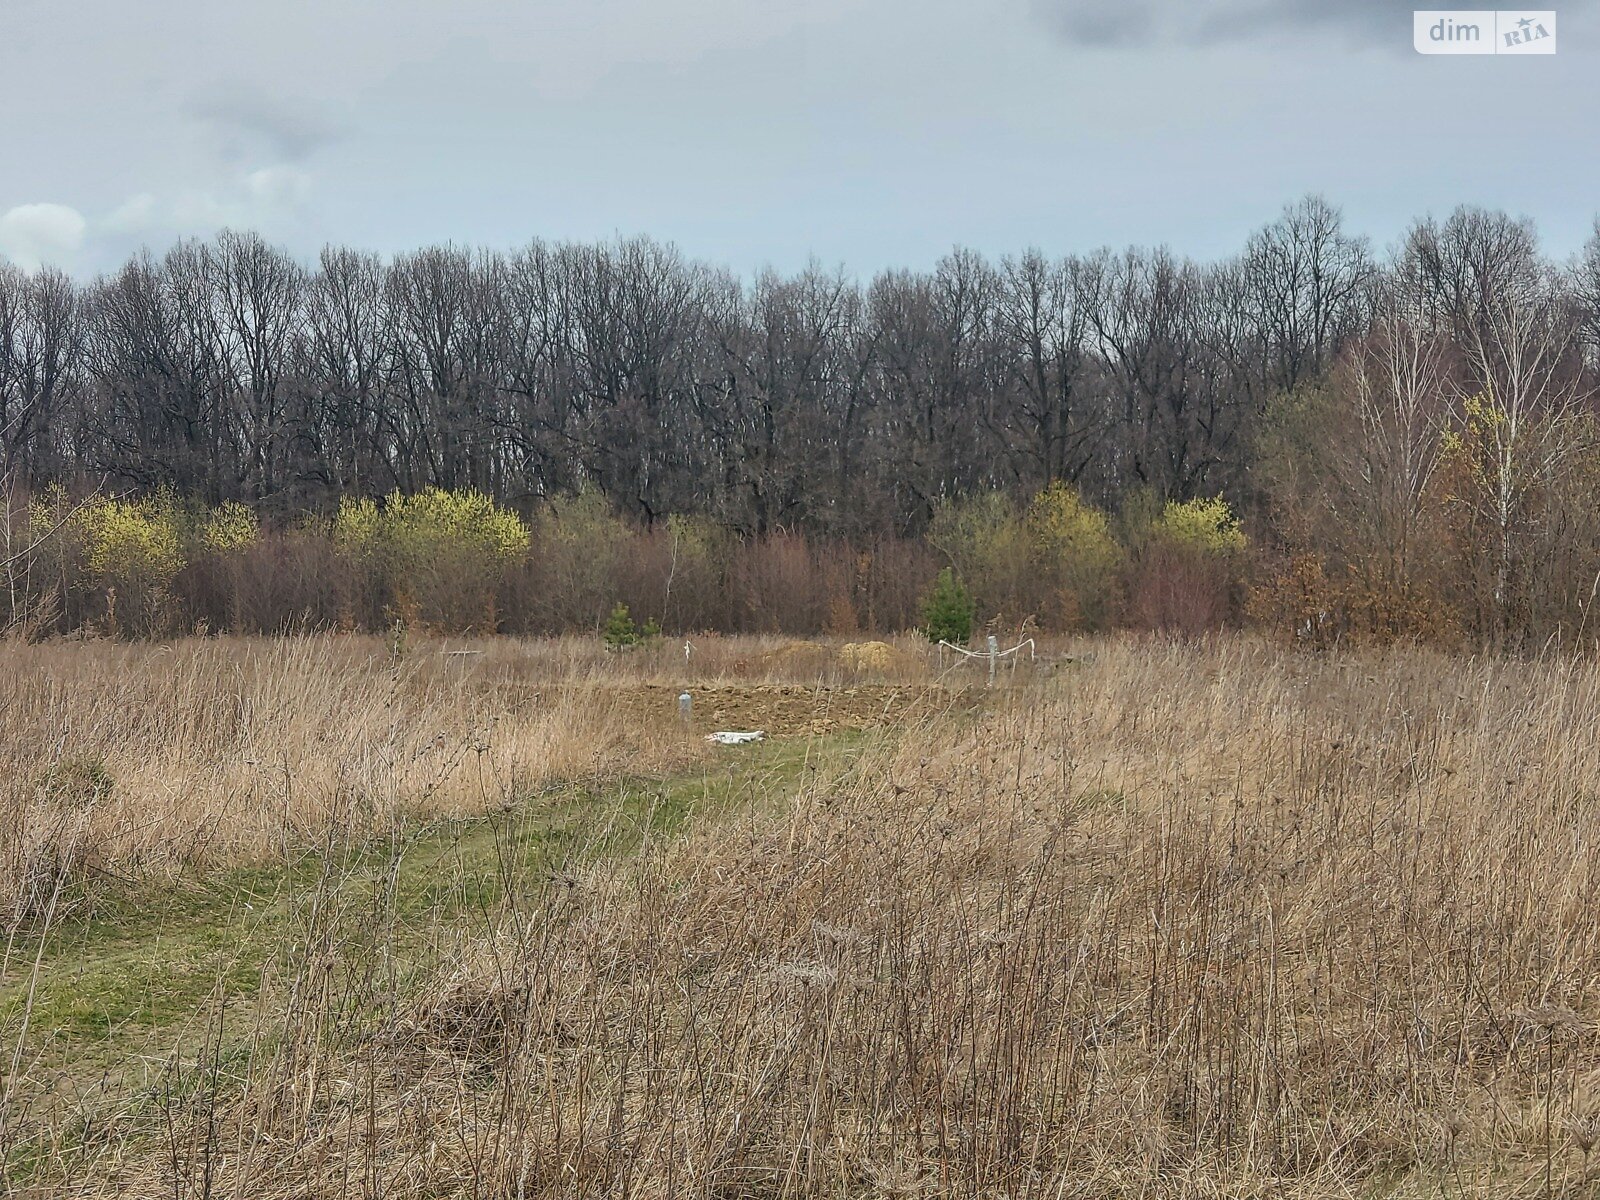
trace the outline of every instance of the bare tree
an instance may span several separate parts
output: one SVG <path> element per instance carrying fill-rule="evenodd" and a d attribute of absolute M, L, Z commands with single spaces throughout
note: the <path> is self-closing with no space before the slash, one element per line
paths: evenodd
<path fill-rule="evenodd" d="M 1600 221 L 1597 221 L 1593 233 L 1586 243 L 1572 274 L 1571 287 L 1591 366 L 1600 365 Z"/>
<path fill-rule="evenodd" d="M 1089 391 L 1092 383 L 1091 358 L 1087 342 L 1088 323 L 1077 286 L 1078 263 L 1071 259 L 1052 264 L 1035 250 L 1018 257 L 1001 260 L 996 308 L 996 331 L 1008 369 L 1007 401 L 993 417 L 1000 423 L 999 436 L 1020 458 L 1017 475 L 1032 487 L 1042 487 L 1057 480 L 1077 481 L 1093 456 L 1105 428 L 1104 415 L 1094 407 Z"/>
<path fill-rule="evenodd" d="M 266 244 L 258 235 L 224 231 L 203 254 L 211 281 L 219 343 L 218 364 L 222 385 L 232 397 L 229 413 L 234 432 L 237 475 L 229 489 L 257 502 L 271 499 L 287 486 L 294 439 L 284 374 L 288 366 L 290 341 L 301 323 L 304 281 L 303 271 L 285 253 Z"/>
<path fill-rule="evenodd" d="M 14 268 L 0 265 L 0 471 L 10 479 L 26 475 L 37 478 L 59 472 L 68 448 L 58 445 L 60 418 L 73 416 L 67 409 L 79 401 L 84 330 L 83 306 L 79 290 L 60 272 L 45 271 L 29 276 Z"/>
<path fill-rule="evenodd" d="M 296 386 L 301 390 L 301 429 L 307 460 L 302 466 L 302 484 L 315 483 L 324 493 L 364 495 L 398 485 L 400 478 L 394 462 L 394 426 L 385 386 L 392 371 L 392 343 L 383 265 L 377 256 L 328 247 L 320 255 L 319 268 L 307 281 L 302 327 L 296 340 Z"/>
<path fill-rule="evenodd" d="M 1347 434 L 1326 448 L 1340 478 L 1332 515 L 1355 532 L 1358 546 L 1346 547 L 1346 557 L 1383 590 L 1398 593 L 1412 588 L 1431 487 L 1438 469 L 1450 398 L 1446 349 L 1428 316 L 1425 301 L 1398 270 L 1377 299 L 1372 328 L 1348 359 L 1342 380 L 1353 411 Z"/>
<path fill-rule="evenodd" d="M 1463 207 L 1439 227 L 1427 221 L 1414 229 L 1408 245 L 1409 266 L 1431 294 L 1438 314 L 1462 352 L 1466 368 L 1457 388 L 1459 409 L 1457 441 L 1474 485 L 1466 499 L 1492 527 L 1494 564 L 1492 598 L 1495 633 L 1502 639 L 1510 634 L 1519 533 L 1535 516 L 1530 502 L 1581 445 L 1580 395 L 1576 312 L 1564 292 L 1561 278 L 1539 255 L 1531 224 L 1501 215 Z"/>
<path fill-rule="evenodd" d="M 1216 319 L 1222 281 L 1161 249 L 1153 252 L 1131 251 L 1117 257 L 1103 252 L 1087 263 L 1082 278 L 1082 298 L 1098 351 L 1103 355 L 1117 402 L 1116 472 L 1112 483 L 1118 490 L 1141 485 L 1164 497 L 1187 499 L 1221 487 L 1239 446 L 1243 410 L 1230 386 L 1229 363 L 1219 357 Z"/>
<path fill-rule="evenodd" d="M 1264 379 L 1275 388 L 1288 390 L 1325 370 L 1342 339 L 1360 327 L 1364 294 L 1374 275 L 1366 241 L 1343 233 L 1341 212 L 1320 196 L 1309 196 L 1286 208 L 1278 220 L 1251 236 L 1240 262 L 1244 306 L 1260 340 Z"/>

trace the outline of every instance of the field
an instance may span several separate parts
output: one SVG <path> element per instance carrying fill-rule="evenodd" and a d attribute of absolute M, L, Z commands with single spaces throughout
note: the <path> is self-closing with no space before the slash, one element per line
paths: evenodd
<path fill-rule="evenodd" d="M 710 638 L 607 655 L 598 643 L 320 638 L 136 646 L 75 642 L 0 646 L 0 899 L 8 935 L 0 977 L 0 1154 L 8 1193 L 110 1197 L 933 1196 L 1566 1196 L 1600 1194 L 1589 1155 L 1600 1135 L 1595 844 L 1600 836 L 1600 668 L 1586 661 L 1451 658 L 1422 650 L 1298 656 L 1256 639 L 1060 641 L 994 683 L 905 639 L 865 658 L 833 644 Z M 765 728 L 761 744 L 715 748 L 702 735 L 716 728 Z"/>

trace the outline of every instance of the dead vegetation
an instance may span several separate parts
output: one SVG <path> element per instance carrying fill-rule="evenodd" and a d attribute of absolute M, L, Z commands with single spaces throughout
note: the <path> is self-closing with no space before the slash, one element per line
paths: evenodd
<path fill-rule="evenodd" d="M 843 661 L 836 645 L 763 638 L 697 638 L 685 656 L 680 641 L 609 652 L 595 639 L 415 639 L 325 635 L 293 639 L 188 639 L 165 645 L 62 641 L 44 644 L 0 643 L 0 916 L 32 917 L 48 906 L 59 882 L 69 893 L 92 881 L 230 865 L 313 844 L 331 824 L 374 835 L 420 819 L 480 812 L 558 780 L 677 771 L 705 753 L 693 735 L 728 726 L 765 729 L 775 735 L 814 735 L 869 727 L 946 705 L 927 657 L 909 638 L 879 670 Z M 686 687 L 702 697 L 691 728 L 678 723 L 676 697 Z"/>
<path fill-rule="evenodd" d="M 561 871 L 521 879 L 420 985 L 397 995 L 371 958 L 383 926 L 323 920 L 282 966 L 290 1010 L 243 1047 L 218 1041 L 156 1099 L 55 1144 L 37 1178 L 79 1195 L 180 1196 L 1565 1196 L 1589 1194 L 1600 1084 L 1594 1051 L 1600 940 L 1595 921 L 1600 672 L 1589 662 L 1457 660 L 1417 651 L 1358 657 L 1295 657 L 1248 640 L 1198 645 L 1110 641 L 1047 684 L 1008 692 L 974 722 L 931 712 L 860 756 L 807 764 L 790 786 L 617 856 L 579 856 Z M 343 882 L 330 872 L 306 903 L 337 913 Z"/>
<path fill-rule="evenodd" d="M 398 650 L 380 639 L 322 637 L 299 640 L 192 640 L 168 646 L 57 643 L 0 647 L 0 910 L 17 918 L 39 914 L 59 884 L 71 889 L 102 876 L 140 876 L 251 861 L 314 842 L 331 823 L 376 834 L 424 817 L 475 811 L 556 780 L 621 769 L 662 770 L 691 761 L 696 752 L 667 721 L 613 719 L 618 697 L 554 679 L 542 690 L 515 686 L 429 648 Z"/>

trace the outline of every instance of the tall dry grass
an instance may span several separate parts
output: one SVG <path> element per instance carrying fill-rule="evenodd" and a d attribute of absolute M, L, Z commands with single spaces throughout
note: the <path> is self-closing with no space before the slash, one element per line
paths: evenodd
<path fill-rule="evenodd" d="M 923 641 L 901 636 L 883 667 L 861 672 L 841 662 L 838 644 L 773 637 L 702 637 L 667 640 L 610 653 L 598 639 L 423 639 L 324 634 L 290 638 L 181 639 L 163 646 L 106 641 L 0 642 L 0 920 L 43 912 L 61 884 L 254 861 L 283 848 L 310 845 L 333 823 L 357 835 L 382 832 L 404 821 L 481 811 L 556 781 L 627 771 L 650 774 L 682 766 L 705 751 L 677 722 L 674 698 L 637 689 L 752 685 L 826 687 L 857 682 L 928 683 L 938 674 L 938 659 Z"/>
<path fill-rule="evenodd" d="M 312 843 L 335 822 L 355 834 L 383 832 L 404 821 L 480 810 L 551 782 L 624 769 L 651 771 L 683 764 L 699 752 L 669 718 L 619 712 L 620 693 L 589 687 L 554 650 L 527 656 L 508 644 L 458 655 L 436 644 L 398 645 L 376 638 L 326 635 L 292 639 L 188 640 L 161 646 L 109 643 L 0 644 L 0 914 L 14 917 L 40 913 L 62 882 L 229 864 Z"/>
<path fill-rule="evenodd" d="M 1415 651 L 1368 657 L 1295 658 L 1250 640 L 1186 645 L 1114 641 L 1056 685 L 1012 695 L 976 724 L 931 719 L 865 760 L 809 771 L 780 805 L 758 805 L 621 860 L 589 859 L 554 878 L 526 879 L 431 986 L 401 1002 L 367 1003 L 352 934 L 328 932 L 306 944 L 295 978 L 316 978 L 330 960 L 350 969 L 230 1077 L 207 1076 L 150 1112 L 113 1124 L 61 1162 L 60 1186 L 82 1194 L 152 1196 L 1546 1196 L 1592 1194 L 1600 1073 L 1594 1056 L 1600 962 L 1594 847 L 1600 837 L 1600 671 L 1592 663 L 1455 660 Z"/>

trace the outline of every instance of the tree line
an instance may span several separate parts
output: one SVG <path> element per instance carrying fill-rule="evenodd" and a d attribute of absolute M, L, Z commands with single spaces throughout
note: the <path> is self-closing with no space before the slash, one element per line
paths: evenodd
<path fill-rule="evenodd" d="M 758 543 L 788 536 L 855 549 L 897 539 L 928 547 L 953 507 L 1000 495 L 1021 511 L 1057 484 L 1120 525 L 1119 543 L 1136 558 L 1164 506 L 1224 497 L 1243 518 L 1257 556 L 1250 596 L 1229 608 L 1313 636 L 1444 634 L 1490 640 L 1584 633 L 1600 569 L 1594 394 L 1600 334 L 1600 236 L 1569 264 L 1547 258 L 1529 221 L 1473 208 L 1419 221 L 1381 256 L 1320 197 L 1294 203 L 1225 261 L 1200 263 L 1159 248 L 988 258 L 957 250 L 928 271 L 889 270 L 863 282 L 821 267 L 744 278 L 642 238 L 598 245 L 535 243 L 511 253 L 438 246 L 391 259 L 333 246 L 308 265 L 250 233 L 230 232 L 138 258 L 91 282 L 0 267 L 0 469 L 14 494 L 174 495 L 207 507 L 241 504 L 276 529 L 354 498 L 479 493 L 527 518 L 576 496 L 599 496 L 620 519 L 645 532 L 690 517 Z"/>

